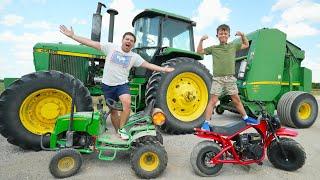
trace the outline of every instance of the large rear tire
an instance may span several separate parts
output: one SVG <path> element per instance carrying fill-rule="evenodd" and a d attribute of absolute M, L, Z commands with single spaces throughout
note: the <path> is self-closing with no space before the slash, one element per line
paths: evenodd
<path fill-rule="evenodd" d="M 161 65 L 164 66 L 169 66 L 175 68 L 174 72 L 166 73 L 154 72 L 149 79 L 146 90 L 146 104 L 150 103 L 152 99 L 156 99 L 156 103 L 155 106 L 163 110 L 166 115 L 167 119 L 164 125 L 160 126 L 162 130 L 168 133 L 177 134 L 183 134 L 193 132 L 194 127 L 198 127 L 204 122 L 203 114 L 208 102 L 209 92 L 209 88 L 211 85 L 212 77 L 204 65 L 193 59 L 182 57 L 169 60 Z"/>
<path fill-rule="evenodd" d="M 285 93 L 282 97 L 281 97 L 277 106 L 277 112 L 282 123 L 283 124 L 291 127 L 298 128 L 307 128 L 313 125 L 313 124 L 317 118 L 318 112 L 318 105 L 316 100 L 314 96 L 308 93 L 299 91 L 293 91 Z"/>
<path fill-rule="evenodd" d="M 58 116 L 70 113 L 71 107 L 73 83 L 74 76 L 56 71 L 46 71 L 44 72 L 37 72 L 26 75 L 17 80 L 6 89 L 0 96 L 0 133 L 5 137 L 9 143 L 13 144 L 25 149 L 41 150 L 40 143 L 40 135 L 53 131 L 56 119 Z M 76 95 L 75 99 L 75 107 L 76 111 L 92 111 L 92 100 L 88 90 L 81 81 L 77 80 L 75 81 Z M 45 146 L 49 146 L 49 137 L 44 137 L 43 142 Z"/>

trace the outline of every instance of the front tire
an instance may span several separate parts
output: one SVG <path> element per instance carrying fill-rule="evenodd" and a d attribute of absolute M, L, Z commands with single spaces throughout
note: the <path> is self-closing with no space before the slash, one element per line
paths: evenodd
<path fill-rule="evenodd" d="M 64 178 L 72 176 L 78 172 L 81 167 L 82 163 L 82 158 L 80 153 L 74 149 L 63 149 L 59 151 L 58 151 L 56 155 L 51 159 L 49 166 L 50 173 L 56 178 Z"/>
<path fill-rule="evenodd" d="M 267 150 L 267 155 L 269 159 L 269 160 L 273 165 L 276 168 L 288 171 L 294 171 L 302 167 L 305 163 L 306 155 L 304 150 L 302 146 L 297 142 L 292 139 L 288 138 L 282 138 L 279 143 L 280 143 L 287 155 L 288 159 L 286 160 L 276 140 L 273 140 Z"/>
<path fill-rule="evenodd" d="M 58 116 L 70 113 L 71 109 L 71 105 L 73 84 L 74 77 L 68 74 L 55 71 L 44 71 L 42 72 L 37 72 L 25 75 L 11 84 L 0 96 L 0 133 L 5 137 L 9 143 L 13 144 L 25 149 L 41 150 L 40 143 L 40 135 L 53 131 L 56 119 Z M 80 80 L 75 80 L 75 86 L 77 94 L 75 98 L 75 107 L 76 111 L 92 111 L 92 99 L 88 90 Z M 43 144 L 47 147 L 49 144 L 49 137 L 44 137 Z"/>
<path fill-rule="evenodd" d="M 223 166 L 223 164 L 222 163 L 218 164 L 212 164 L 211 165 L 210 160 L 214 157 L 221 151 L 221 147 L 216 143 L 212 141 L 203 141 L 199 143 L 194 147 L 190 157 L 190 161 L 193 169 L 197 175 L 205 177 L 212 176 L 216 176 Z M 223 157 L 220 158 L 223 159 Z"/>
<path fill-rule="evenodd" d="M 209 88 L 211 85 L 212 77 L 207 69 L 199 62 L 193 59 L 184 57 L 180 57 L 178 58 L 171 59 L 161 65 L 164 66 L 170 66 L 176 69 L 172 73 L 166 73 L 154 72 L 149 79 L 146 89 L 146 104 L 150 103 L 152 99 L 156 99 L 155 107 L 161 108 L 166 115 L 167 119 L 164 125 L 160 126 L 162 130 L 168 133 L 175 134 L 180 134 L 191 133 L 195 127 L 200 127 L 204 120 L 203 116 L 208 102 L 209 92 Z"/>
<path fill-rule="evenodd" d="M 167 153 L 162 145 L 157 141 L 145 141 L 147 142 L 142 142 L 137 145 L 131 154 L 131 166 L 134 171 L 138 177 L 147 179 L 154 178 L 158 177 L 165 169 L 167 165 L 168 160 Z"/>

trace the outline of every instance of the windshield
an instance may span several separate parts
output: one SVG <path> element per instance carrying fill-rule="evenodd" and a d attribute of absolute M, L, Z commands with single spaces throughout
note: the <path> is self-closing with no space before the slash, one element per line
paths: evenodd
<path fill-rule="evenodd" d="M 149 18 L 150 17 L 145 17 L 137 20 L 134 25 L 135 32 L 136 38 L 135 48 L 148 47 L 154 47 L 158 45 L 159 27 L 159 17 Z"/>
<path fill-rule="evenodd" d="M 163 48 L 165 46 L 176 48 L 184 50 L 192 51 L 191 47 L 190 30 L 191 32 L 190 24 L 185 23 L 180 21 L 176 21 L 172 19 L 166 19 L 163 24 L 162 43 Z"/>
<path fill-rule="evenodd" d="M 134 25 L 134 30 L 136 37 L 136 41 L 135 46 L 133 50 L 137 53 L 143 58 L 148 61 L 150 61 L 154 55 L 157 49 L 158 44 L 159 30 L 159 17 L 155 17 L 151 18 L 149 17 L 145 17 L 137 20 Z"/>

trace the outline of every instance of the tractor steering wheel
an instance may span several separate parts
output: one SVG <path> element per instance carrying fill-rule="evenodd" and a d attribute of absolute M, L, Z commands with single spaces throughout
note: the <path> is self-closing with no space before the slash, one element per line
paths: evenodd
<path fill-rule="evenodd" d="M 106 100 L 106 104 L 110 110 L 114 109 L 113 110 L 123 111 L 123 108 L 121 102 L 117 102 L 114 100 L 110 98 L 107 98 Z"/>

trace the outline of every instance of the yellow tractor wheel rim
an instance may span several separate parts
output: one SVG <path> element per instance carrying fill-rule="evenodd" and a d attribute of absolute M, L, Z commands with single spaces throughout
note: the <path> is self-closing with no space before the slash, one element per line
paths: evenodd
<path fill-rule="evenodd" d="M 66 172 L 72 170 L 75 166 L 75 162 L 74 158 L 70 157 L 64 157 L 58 161 L 58 169 L 63 172 Z"/>
<path fill-rule="evenodd" d="M 158 167 L 160 163 L 158 156 L 158 155 L 152 152 L 146 152 L 142 154 L 139 160 L 140 166 L 143 170 L 148 171 L 153 171 L 158 168 Z"/>
<path fill-rule="evenodd" d="M 299 117 L 300 119 L 305 120 L 310 119 L 308 118 L 312 115 L 311 114 L 312 109 L 310 104 L 308 103 L 302 103 L 299 107 L 299 113 L 298 111 Z"/>
<path fill-rule="evenodd" d="M 60 90 L 48 88 L 49 89 L 42 89 L 34 92 L 26 97 L 21 106 L 19 112 L 20 119 L 24 127 L 29 131 L 35 134 L 41 135 L 47 132 L 53 132 L 54 125 L 58 116 L 70 113 L 71 107 L 71 103 L 72 99 L 68 94 Z"/>
<path fill-rule="evenodd" d="M 196 74 L 190 72 L 186 72 L 180 74 L 173 79 L 169 85 L 166 97 L 168 107 L 172 115 L 176 118 L 182 121 L 186 122 L 190 122 L 195 120 L 201 116 L 205 110 L 208 100 L 208 90 L 206 84 L 202 78 Z"/>

